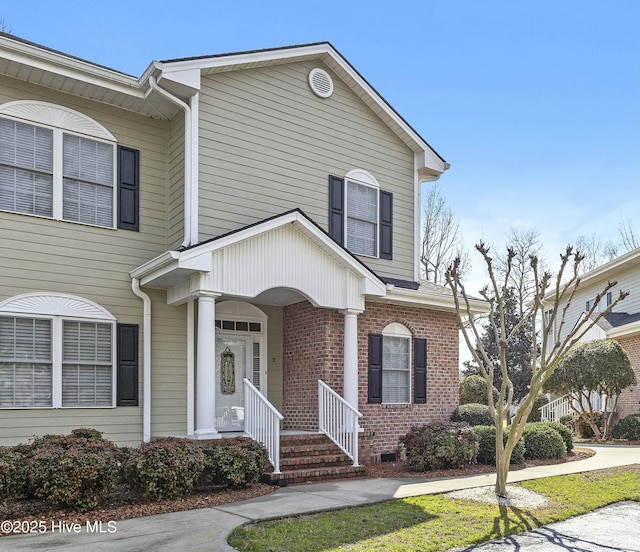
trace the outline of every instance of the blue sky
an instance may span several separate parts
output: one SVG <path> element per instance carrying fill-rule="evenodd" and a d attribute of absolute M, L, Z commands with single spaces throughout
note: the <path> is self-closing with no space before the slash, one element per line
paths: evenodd
<path fill-rule="evenodd" d="M 580 235 L 596 234 L 604 240 L 616 238 L 620 219 L 635 219 L 636 234 L 640 233 L 640 3 L 636 0 L 534 0 L 310 1 L 202 1 L 178 2 L 117 0 L 108 2 L 12 0 L 0 7 L 0 15 L 17 36 L 138 76 L 155 60 L 256 49 L 329 40 L 453 167 L 439 181 L 440 190 L 461 222 L 468 248 L 481 239 L 499 245 L 511 227 L 539 229 L 547 254 L 554 256 Z"/>

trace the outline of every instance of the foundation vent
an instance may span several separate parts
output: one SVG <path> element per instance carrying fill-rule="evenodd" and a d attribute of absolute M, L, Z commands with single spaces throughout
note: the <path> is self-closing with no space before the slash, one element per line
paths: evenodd
<path fill-rule="evenodd" d="M 331 96 L 333 92 L 333 82 L 329 74 L 321 68 L 315 68 L 310 71 L 308 78 L 310 88 L 316 95 L 322 98 L 327 98 Z"/>

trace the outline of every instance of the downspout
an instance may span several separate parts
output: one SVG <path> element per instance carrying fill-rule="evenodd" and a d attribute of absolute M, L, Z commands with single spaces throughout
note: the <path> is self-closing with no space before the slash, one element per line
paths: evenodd
<path fill-rule="evenodd" d="M 149 442 L 151 438 L 151 300 L 149 296 L 140 289 L 140 283 L 138 278 L 132 278 L 132 292 L 143 301 L 143 442 Z"/>
<path fill-rule="evenodd" d="M 149 87 L 157 92 L 173 103 L 179 106 L 184 112 L 184 211 L 184 238 L 182 246 L 187 247 L 198 242 L 197 233 L 192 227 L 192 223 L 197 224 L 195 217 L 193 205 L 194 196 L 193 189 L 192 153 L 193 149 L 193 142 L 192 127 L 193 123 L 191 107 L 187 103 L 160 87 L 157 83 L 155 77 L 149 76 Z"/>

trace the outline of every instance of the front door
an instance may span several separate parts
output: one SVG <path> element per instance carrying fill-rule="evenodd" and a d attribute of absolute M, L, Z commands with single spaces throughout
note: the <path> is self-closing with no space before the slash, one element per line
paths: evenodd
<path fill-rule="evenodd" d="M 216 337 L 216 430 L 221 431 L 244 431 L 244 391 L 243 378 L 246 378 L 259 388 L 262 362 L 261 357 L 261 340 L 254 339 L 250 336 L 217 332 Z"/>

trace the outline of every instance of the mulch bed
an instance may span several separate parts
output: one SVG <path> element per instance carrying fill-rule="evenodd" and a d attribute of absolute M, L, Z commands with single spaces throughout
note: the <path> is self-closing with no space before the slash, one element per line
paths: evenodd
<path fill-rule="evenodd" d="M 81 512 L 64 509 L 53 508 L 41 500 L 27 500 L 7 501 L 0 504 L 0 515 L 1 519 L 28 521 L 45 521 L 48 526 L 53 522 L 80 523 L 83 527 L 87 521 L 92 523 L 98 521 L 106 522 L 164 513 L 212 507 L 266 495 L 276 490 L 275 486 L 260 483 L 237 489 L 219 488 L 208 489 L 177 500 L 141 501 L 139 497 L 120 489 L 112 493 L 99 508 L 86 512 Z M 402 462 L 386 462 L 379 464 L 367 466 L 366 477 L 407 478 L 423 478 L 454 477 L 495 472 L 495 468 L 487 465 L 475 464 L 462 469 L 453 469 L 424 472 L 411 472 Z M 512 471 L 532 466 L 552 464 L 581 460 L 592 455 L 592 451 L 577 451 L 568 454 L 565 459 L 558 461 L 529 461 L 525 464 L 511 466 Z M 0 531 L 1 536 L 6 535 Z"/>

